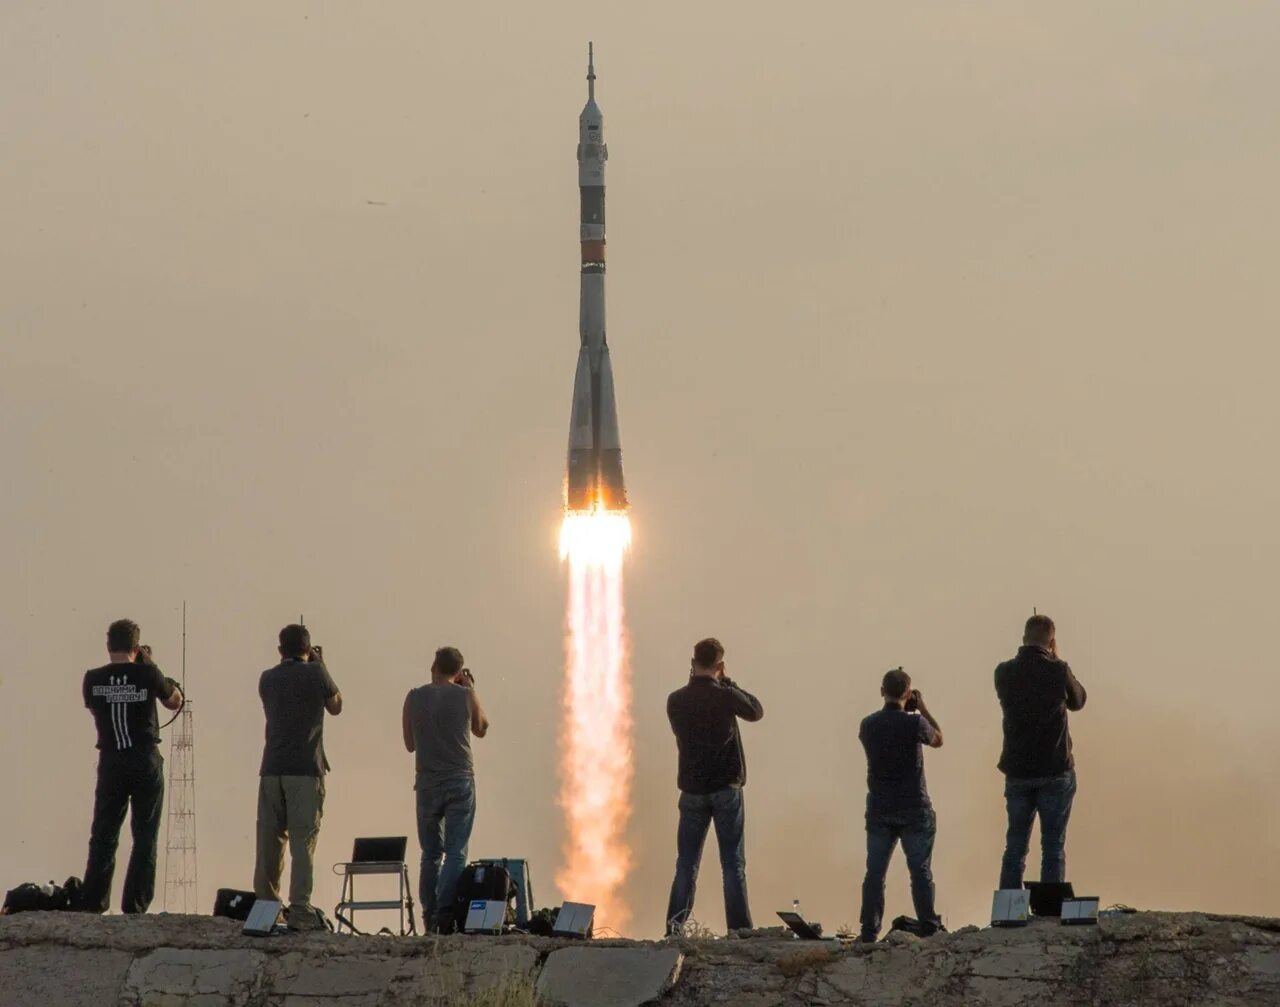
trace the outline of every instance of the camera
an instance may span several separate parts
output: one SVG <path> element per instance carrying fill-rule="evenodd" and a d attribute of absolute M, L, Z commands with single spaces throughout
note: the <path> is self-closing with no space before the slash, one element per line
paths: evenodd
<path fill-rule="evenodd" d="M 457 684 L 472 687 L 475 685 L 475 678 L 470 669 L 464 667 L 458 674 L 455 680 Z"/>

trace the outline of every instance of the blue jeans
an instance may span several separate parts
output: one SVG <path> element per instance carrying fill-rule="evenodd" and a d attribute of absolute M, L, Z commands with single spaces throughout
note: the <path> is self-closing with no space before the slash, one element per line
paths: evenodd
<path fill-rule="evenodd" d="M 468 845 L 475 818 L 476 800 L 474 778 L 463 778 L 422 785 L 417 790 L 417 826 L 422 853 L 420 873 L 419 895 L 424 927 L 447 926 L 452 921 L 457 884 L 467 863 Z"/>
<path fill-rule="evenodd" d="M 693 909 L 697 878 L 705 840 L 710 825 L 714 821 L 723 877 L 726 922 L 729 930 L 752 927 L 747 891 L 744 831 L 745 827 L 744 797 L 741 788 L 726 788 L 710 794 L 681 793 L 679 804 L 680 813 L 677 836 L 677 863 L 667 911 L 665 930 L 669 931 L 684 924 Z"/>
<path fill-rule="evenodd" d="M 876 937 L 881 927 L 884 909 L 885 879 L 893 851 L 900 839 L 910 875 L 912 895 L 917 919 L 927 928 L 941 925 L 934 907 L 935 892 L 931 869 L 931 859 L 936 832 L 936 815 L 930 807 L 895 813 L 868 813 L 866 818 L 867 846 L 866 873 L 862 887 L 861 930 L 863 937 Z"/>
<path fill-rule="evenodd" d="M 1000 878 L 1000 889 L 1021 889 L 1032 826 L 1037 813 L 1040 819 L 1042 857 L 1041 882 L 1062 882 L 1065 878 L 1065 836 L 1077 785 L 1074 770 L 1058 776 L 1041 778 L 1006 778 L 1005 794 L 1008 817 L 1008 828 Z"/>

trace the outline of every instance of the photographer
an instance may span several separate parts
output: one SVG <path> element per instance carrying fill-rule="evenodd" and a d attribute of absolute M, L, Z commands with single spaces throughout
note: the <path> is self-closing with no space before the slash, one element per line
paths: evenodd
<path fill-rule="evenodd" d="M 668 696 L 667 711 L 679 752 L 678 786 L 680 790 L 676 869 L 668 903 L 665 932 L 678 933 L 693 910 L 696 881 L 707 831 L 714 820 L 723 878 L 726 922 L 729 931 L 752 927 L 745 872 L 745 808 L 742 791 L 746 781 L 745 758 L 737 720 L 756 722 L 764 716 L 761 703 L 726 676 L 723 645 L 712 637 L 696 643 L 687 685 Z"/>
<path fill-rule="evenodd" d="M 140 646 L 140 628 L 131 620 L 118 620 L 109 626 L 106 641 L 110 664 L 85 672 L 82 689 L 84 703 L 94 717 L 98 738 L 99 762 L 87 866 L 78 907 L 101 914 L 108 909 L 119 835 L 127 809 L 131 812 L 132 847 L 123 890 L 122 911 L 127 914 L 146 912 L 154 896 L 158 833 L 163 809 L 164 781 L 156 703 L 157 698 L 169 710 L 178 710 L 184 700 L 176 682 L 166 678 L 152 660 L 150 647 Z"/>
<path fill-rule="evenodd" d="M 1001 889 L 1021 889 L 1033 822 L 1039 815 L 1042 853 L 1041 882 L 1065 881 L 1065 838 L 1077 785 L 1067 711 L 1081 711 L 1087 699 L 1085 689 L 1076 679 L 1069 665 L 1057 656 L 1056 628 L 1051 618 L 1036 614 L 1025 623 L 1023 643 L 1016 656 L 996 667 L 994 678 L 997 695 L 1002 708 L 1003 748 L 998 768 L 1004 773 L 1008 828 L 999 884 Z"/>
<path fill-rule="evenodd" d="M 925 784 L 922 747 L 940 748 L 943 743 L 942 731 L 904 670 L 899 667 L 884 674 L 881 690 L 885 708 L 862 720 L 858 736 L 866 752 L 868 768 L 868 793 L 866 805 L 867 865 L 862 891 L 860 940 L 870 943 L 878 938 L 884 911 L 885 876 L 895 847 L 900 839 L 910 874 L 912 898 L 923 937 L 943 929 L 936 912 L 931 860 L 937 822 Z"/>
<path fill-rule="evenodd" d="M 457 648 L 443 647 L 437 650 L 430 670 L 431 682 L 408 691 L 402 711 L 402 732 L 406 750 L 416 755 L 416 818 L 422 854 L 418 893 L 425 927 L 446 933 L 452 931 L 455 894 L 459 878 L 467 863 L 469 841 L 475 819 L 476 795 L 470 737 L 484 738 L 489 725 L 474 688 L 475 680 Z"/>
<path fill-rule="evenodd" d="M 282 663 L 262 673 L 258 686 L 266 720 L 264 752 L 260 770 L 254 887 L 257 898 L 279 901 L 285 843 L 290 846 L 291 866 L 287 920 L 290 930 L 319 930 L 326 926 L 310 903 L 314 880 L 313 861 L 322 816 L 325 793 L 324 774 L 330 770 L 323 748 L 324 712 L 337 716 L 342 710 L 342 696 L 324 664 L 320 646 L 313 646 L 307 628 L 293 623 L 279 631 L 279 647 Z"/>

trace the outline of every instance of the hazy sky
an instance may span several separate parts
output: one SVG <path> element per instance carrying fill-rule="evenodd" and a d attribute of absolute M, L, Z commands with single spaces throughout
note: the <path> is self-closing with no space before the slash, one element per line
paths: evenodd
<path fill-rule="evenodd" d="M 986 920 L 1005 833 L 992 667 L 1012 654 L 1032 605 L 1058 619 L 1061 648 L 1091 695 L 1072 723 L 1081 782 L 1068 842 L 1069 878 L 1108 904 L 1273 914 L 1280 875 L 1274 626 L 1280 479 L 1275 460 L 1280 179 L 1280 9 L 1267 3 L 455 5 L 225 2 L 3 5 L 0 31 L 0 386 L 2 678 L 0 886 L 83 872 L 94 781 L 93 731 L 78 692 L 112 618 L 137 618 L 166 672 L 177 672 L 182 598 L 190 602 L 188 675 L 196 716 L 201 899 L 250 883 L 262 715 L 255 688 L 280 626 L 304 612 L 347 702 L 325 733 L 332 764 L 315 902 L 331 908 L 353 834 L 414 833 L 411 759 L 400 744 L 399 707 L 441 643 L 463 649 L 494 725 L 477 749 L 479 811 L 471 853 L 529 857 L 539 904 L 552 904 L 561 830 L 556 800 L 565 574 L 555 553 L 570 393 L 578 341 L 576 142 L 587 38 L 594 38 L 610 154 L 608 311 L 635 536 L 627 583 L 636 700 L 635 935 L 658 933 L 674 862 L 675 754 L 663 701 L 684 679 L 693 640 L 721 636 L 731 674 L 762 699 L 767 716 L 746 733 L 749 885 L 758 924 L 795 898 L 829 929 L 858 917 L 865 762 L 855 734 L 886 668 L 904 663 L 946 730 L 947 747 L 926 757 L 940 827 L 934 861 L 940 908 L 951 926 Z M 718 865 L 709 843 L 696 917 L 723 926 Z M 910 910 L 901 860 L 890 875 L 889 914 Z"/>

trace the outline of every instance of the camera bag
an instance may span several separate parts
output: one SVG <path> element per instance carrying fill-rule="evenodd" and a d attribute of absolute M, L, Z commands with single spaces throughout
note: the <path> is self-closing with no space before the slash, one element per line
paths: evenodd
<path fill-rule="evenodd" d="M 61 887 L 51 881 L 44 885 L 29 882 L 21 884 L 6 893 L 0 913 L 11 914 L 28 911 L 64 911 L 76 909 L 82 883 L 78 877 L 69 877 Z"/>
<path fill-rule="evenodd" d="M 221 888 L 216 891 L 213 915 L 239 921 L 246 921 L 256 899 L 254 892 L 225 888 Z"/>

